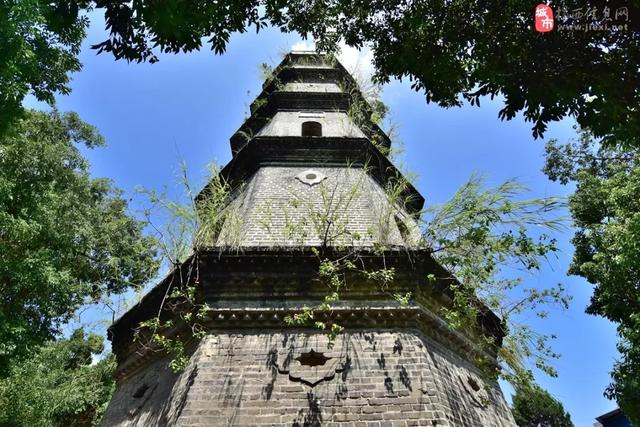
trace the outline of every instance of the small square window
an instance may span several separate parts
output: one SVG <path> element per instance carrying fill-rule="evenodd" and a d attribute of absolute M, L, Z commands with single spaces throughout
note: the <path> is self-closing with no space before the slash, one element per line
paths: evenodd
<path fill-rule="evenodd" d="M 322 126 L 319 122 L 311 121 L 307 121 L 302 123 L 302 127 L 301 132 L 302 136 L 307 137 L 318 137 L 322 136 Z"/>

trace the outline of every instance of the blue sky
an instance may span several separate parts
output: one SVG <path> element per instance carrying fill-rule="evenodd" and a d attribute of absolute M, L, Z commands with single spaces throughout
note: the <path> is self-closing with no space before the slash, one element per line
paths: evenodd
<path fill-rule="evenodd" d="M 58 109 L 78 112 L 84 120 L 98 127 L 106 138 L 108 147 L 87 152 L 95 176 L 108 176 L 131 195 L 138 185 L 160 191 L 164 185 L 175 185 L 181 159 L 186 161 L 193 181 L 200 183 L 205 176 L 207 163 L 214 159 L 223 164 L 230 160 L 229 138 L 243 121 L 249 104 L 258 93 L 261 83 L 258 65 L 263 62 L 276 65 L 282 54 L 301 41 L 297 34 L 284 35 L 274 30 L 232 36 L 226 55 L 216 56 L 208 51 L 172 56 L 163 55 L 157 64 L 130 64 L 115 61 L 107 54 L 97 55 L 88 46 L 104 39 L 102 19 L 95 16 L 81 55 L 84 70 L 74 75 L 71 95 L 58 97 Z M 426 103 L 422 95 L 412 91 L 407 83 L 393 82 L 384 87 L 382 98 L 390 107 L 393 121 L 399 125 L 399 138 L 404 145 L 407 168 L 418 175 L 417 187 L 430 204 L 444 202 L 475 172 L 486 175 L 489 184 L 497 184 L 513 176 L 532 189 L 531 196 L 567 195 L 572 189 L 550 182 L 542 173 L 544 141 L 532 139 L 530 125 L 519 118 L 504 123 L 498 119 L 499 101 L 483 100 L 481 108 L 467 106 L 455 109 L 443 109 Z M 564 403 L 577 426 L 591 426 L 595 417 L 614 408 L 616 404 L 607 400 L 601 395 L 609 380 L 608 373 L 616 357 L 614 326 L 601 318 L 586 315 L 584 311 L 591 294 L 591 286 L 580 278 L 565 275 L 571 257 L 570 232 L 558 236 L 563 253 L 539 275 L 527 278 L 527 284 L 541 286 L 561 282 L 567 286 L 574 299 L 568 311 L 552 311 L 550 317 L 543 322 L 535 322 L 542 332 L 558 334 L 554 347 L 563 357 L 555 363 L 559 378 L 538 377 L 539 383 Z M 565 141 L 573 136 L 572 121 L 566 120 L 549 127 L 546 137 Z M 26 106 L 46 108 L 29 98 Z M 353 64 L 356 55 L 352 52 L 344 60 Z M 362 67 L 367 68 L 367 56 L 363 54 Z"/>

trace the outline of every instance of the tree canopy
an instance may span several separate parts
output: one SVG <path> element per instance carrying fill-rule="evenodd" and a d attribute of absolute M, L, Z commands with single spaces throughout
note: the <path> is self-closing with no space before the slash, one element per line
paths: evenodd
<path fill-rule="evenodd" d="M 516 422 L 519 427 L 574 427 L 569 414 L 564 409 L 563 404 L 552 396 L 546 391 L 534 384 L 527 387 L 518 387 L 512 399 L 512 413 Z"/>
<path fill-rule="evenodd" d="M 22 113 L 22 102 L 26 95 L 31 94 L 41 101 L 45 101 L 53 105 L 57 93 L 65 94 L 69 92 L 70 73 L 80 70 L 81 65 L 77 57 L 89 23 L 88 18 L 80 13 L 81 9 L 89 7 L 89 2 L 65 1 L 54 2 L 38 0 L 8 0 L 0 3 L 0 75 L 0 135 L 5 131 L 12 121 Z"/>
<path fill-rule="evenodd" d="M 569 208 L 577 230 L 572 242 L 576 250 L 568 273 L 586 278 L 595 288 L 587 312 L 605 317 L 618 325 L 620 359 L 614 366 L 611 383 L 605 395 L 616 400 L 633 423 L 640 424 L 640 314 L 640 211 L 640 152 L 636 149 L 622 149 L 605 146 L 595 141 L 589 132 L 582 131 L 577 141 L 562 145 L 552 140 L 548 145 L 545 171 L 550 178 L 565 183 L 574 182 L 577 190 L 570 198 Z"/>
<path fill-rule="evenodd" d="M 58 332 L 59 325 L 70 317 L 80 305 L 100 299 L 102 295 L 122 292 L 130 287 L 143 284 L 156 271 L 155 240 L 143 234 L 144 223 L 128 214 L 127 202 L 107 178 L 91 178 L 88 164 L 81 154 L 78 144 L 91 148 L 104 144 L 104 140 L 95 128 L 81 121 L 76 113 L 41 112 L 29 111 L 0 140 L 0 375 L 5 373 L 11 360 L 29 354 L 35 345 L 40 345 Z"/>
<path fill-rule="evenodd" d="M 22 427 L 39 426 L 43 427 L 84 426 L 98 426 L 115 387 L 113 376 L 115 365 L 114 357 L 110 355 L 92 365 L 92 357 L 100 354 L 104 349 L 102 337 L 95 334 L 85 334 L 84 329 L 76 329 L 69 338 L 48 343 L 36 349 L 29 359 L 17 364 L 11 369 L 10 376 L 0 381 L 0 425 Z"/>
<path fill-rule="evenodd" d="M 614 1 L 598 7 L 576 0 L 552 2 L 556 13 L 556 29 L 548 33 L 534 32 L 535 4 L 524 0 L 506 2 L 495 0 L 480 2 L 469 0 L 440 1 L 422 0 L 415 1 L 387 0 L 364 2 L 337 0 L 313 3 L 301 0 L 258 0 L 239 2 L 190 1 L 187 8 L 182 0 L 168 0 L 161 2 L 97 2 L 97 8 L 104 8 L 109 38 L 93 47 L 130 61 L 158 61 L 157 51 L 176 53 L 200 49 L 206 41 L 216 53 L 224 53 L 232 33 L 275 26 L 284 32 L 298 32 L 304 37 L 313 36 L 321 50 L 334 51 L 340 39 L 353 48 L 370 47 L 373 53 L 376 81 L 385 82 L 392 78 L 409 78 L 414 89 L 424 93 L 427 101 L 448 107 L 461 105 L 464 99 L 478 105 L 483 97 L 503 96 L 504 106 L 499 114 L 502 119 L 511 119 L 520 113 L 533 124 L 533 136 L 541 137 L 549 123 L 570 115 L 582 126 L 608 141 L 640 144 L 640 114 L 636 111 L 640 100 L 640 71 L 638 65 L 640 54 L 640 9 L 636 2 Z M 584 25 L 616 25 L 616 29 L 584 31 Z M 564 27 L 573 25 L 581 29 L 568 30 Z"/>
<path fill-rule="evenodd" d="M 363 2 L 335 0 L 312 4 L 301 0 L 206 1 L 167 0 L 160 2 L 125 2 L 61 0 L 53 3 L 41 0 L 13 1 L 0 5 L 0 29 L 4 43 L 0 53 L 0 106 L 0 123 L 20 111 L 20 102 L 28 93 L 52 103 L 54 93 L 68 93 L 69 73 L 80 69 L 77 56 L 88 22 L 84 12 L 95 8 L 104 12 L 109 38 L 93 46 L 100 52 L 111 52 L 116 59 L 156 62 L 159 52 L 179 53 L 197 50 L 207 43 L 216 54 L 224 53 L 232 33 L 275 27 L 284 32 L 298 32 L 304 37 L 313 37 L 321 50 L 334 51 L 340 41 L 357 48 L 366 46 L 372 48 L 377 82 L 386 82 L 393 78 L 409 78 L 414 89 L 424 93 L 427 101 L 447 107 L 462 105 L 465 99 L 478 106 L 483 97 L 501 96 L 505 103 L 499 114 L 502 119 L 511 119 L 520 113 L 533 124 L 533 136 L 541 137 L 549 123 L 572 115 L 581 126 L 610 143 L 640 144 L 640 115 L 636 113 L 640 98 L 640 71 L 637 65 L 640 54 L 640 8 L 637 3 L 618 0 L 595 6 L 576 0 L 553 2 L 556 18 L 556 30 L 546 33 L 534 32 L 535 4 L 524 0 L 506 2 L 495 0 L 480 2 L 469 0 L 442 1 L 420 0 L 408 3 L 398 0 Z"/>

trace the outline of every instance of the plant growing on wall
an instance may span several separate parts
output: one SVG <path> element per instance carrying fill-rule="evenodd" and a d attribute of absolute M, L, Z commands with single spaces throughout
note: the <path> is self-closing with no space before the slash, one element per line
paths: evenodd
<path fill-rule="evenodd" d="M 199 301 L 197 297 L 197 287 L 199 282 L 198 258 L 201 251 L 218 243 L 225 249 L 230 250 L 238 246 L 242 232 L 242 219 L 234 205 L 230 205 L 230 186 L 220 175 L 218 166 L 214 164 L 210 165 L 210 179 L 198 198 L 188 178 L 186 166 L 183 161 L 179 181 L 185 202 L 173 200 L 164 193 L 143 189 L 139 191 L 147 196 L 149 205 L 144 210 L 146 217 L 156 233 L 160 246 L 163 263 L 169 271 L 165 294 L 156 316 L 140 323 L 135 331 L 134 339 L 144 351 L 165 352 L 171 356 L 170 368 L 178 371 L 184 368 L 188 360 L 185 349 L 185 343 L 192 339 L 204 336 L 205 331 L 202 323 L 207 317 L 210 310 L 208 305 Z M 186 333 L 174 335 L 170 332 L 179 327 L 186 327 Z M 162 226 L 156 226 L 153 220 L 159 216 L 165 219 Z"/>
<path fill-rule="evenodd" d="M 452 327 L 468 334 L 477 334 L 476 323 L 480 311 L 486 306 L 500 316 L 507 334 L 501 346 L 486 337 L 484 345 L 489 354 L 497 351 L 502 366 L 500 376 L 516 384 L 527 384 L 534 380 L 529 362 L 549 375 L 555 375 L 551 360 L 558 357 L 549 344 L 553 336 L 538 333 L 520 319 L 525 314 L 546 318 L 548 309 L 553 306 L 567 308 L 570 298 L 562 285 L 537 288 L 523 286 L 524 276 L 535 273 L 557 249 L 553 238 L 544 233 L 530 232 L 531 228 L 553 232 L 563 227 L 563 219 L 556 215 L 563 202 L 557 198 L 521 199 L 527 189 L 511 179 L 495 188 L 486 188 L 481 177 L 473 176 L 446 204 L 429 208 L 420 215 L 414 226 L 420 237 L 407 243 L 407 249 L 425 249 L 445 267 L 445 274 L 430 274 L 425 280 L 425 285 L 448 281 L 453 294 L 452 305 L 440 307 L 442 315 Z M 340 299 L 341 292 L 349 288 L 349 280 L 372 280 L 384 293 L 394 281 L 395 271 L 391 268 L 376 269 L 366 268 L 361 260 L 363 237 L 351 231 L 348 212 L 337 203 L 327 205 L 330 215 L 322 216 L 321 223 L 335 228 L 338 223 L 340 232 L 329 234 L 337 240 L 322 241 L 322 248 L 337 248 L 341 254 L 336 260 L 326 256 L 322 250 L 314 249 L 319 262 L 319 275 L 328 290 L 324 300 L 315 307 L 304 307 L 300 313 L 287 317 L 287 324 L 312 325 L 329 332 L 333 339 L 344 327 L 332 320 L 331 310 Z M 379 229 L 367 236 L 376 253 L 383 257 L 385 249 L 389 247 L 389 229 L 397 226 L 393 218 L 404 210 L 408 201 L 403 191 L 407 183 L 400 181 L 388 186 L 384 208 L 377 210 Z M 325 200 L 342 200 L 334 193 L 355 194 L 354 198 L 348 198 L 350 206 L 355 203 L 362 189 L 343 187 L 345 180 L 341 179 L 322 191 L 335 195 Z M 404 293 L 391 293 L 391 297 L 401 304 L 407 304 L 416 296 Z M 298 203 L 317 212 L 324 211 L 308 201 Z M 515 277 L 505 275 L 505 270 L 518 272 Z M 336 239 L 348 235 L 351 242 Z M 330 321 L 319 321 L 320 315 Z M 362 188 L 362 180 L 354 186 Z M 492 376 L 496 371 L 487 371 Z"/>
<path fill-rule="evenodd" d="M 513 180 L 509 180 L 494 188 L 486 188 L 481 177 L 473 176 L 447 203 L 427 209 L 422 221 L 424 243 L 434 256 L 449 272 L 442 277 L 434 275 L 427 278 L 431 281 L 454 279 L 452 307 L 442 309 L 446 319 L 455 328 L 465 331 L 473 324 L 481 307 L 474 302 L 479 301 L 500 316 L 507 335 L 497 353 L 504 367 L 500 375 L 514 383 L 526 383 L 532 380 L 532 373 L 526 362 L 532 361 L 534 366 L 551 375 L 556 374 L 549 360 L 558 357 L 548 344 L 553 335 L 539 334 L 521 319 L 524 314 L 545 318 L 550 307 L 567 308 L 570 298 L 561 284 L 539 288 L 524 286 L 524 278 L 540 270 L 548 258 L 558 250 L 555 240 L 548 234 L 563 227 L 564 221 L 557 213 L 563 202 L 558 198 L 527 199 L 521 198 L 527 189 Z M 496 343 L 486 342 L 491 347 Z"/>

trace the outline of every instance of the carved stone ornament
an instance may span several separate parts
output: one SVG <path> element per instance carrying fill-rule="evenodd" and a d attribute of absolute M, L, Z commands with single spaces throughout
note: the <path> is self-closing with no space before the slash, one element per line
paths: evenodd
<path fill-rule="evenodd" d="M 302 172 L 295 177 L 303 183 L 312 186 L 318 184 L 328 177 L 326 175 L 311 169 L 309 169 Z"/>
<path fill-rule="evenodd" d="M 458 377 L 463 387 L 475 402 L 477 404 L 481 407 L 486 407 L 489 401 L 489 396 L 485 387 L 482 381 L 475 377 L 467 374 L 458 373 Z"/>
<path fill-rule="evenodd" d="M 288 374 L 291 381 L 300 382 L 312 387 L 324 381 L 333 379 L 337 373 L 341 373 L 347 364 L 346 358 L 343 354 L 339 355 L 335 353 L 326 354 L 322 352 L 317 352 L 313 348 L 309 350 L 300 352 L 292 359 L 288 358 L 283 361 L 278 363 L 278 371 L 282 374 Z"/>

